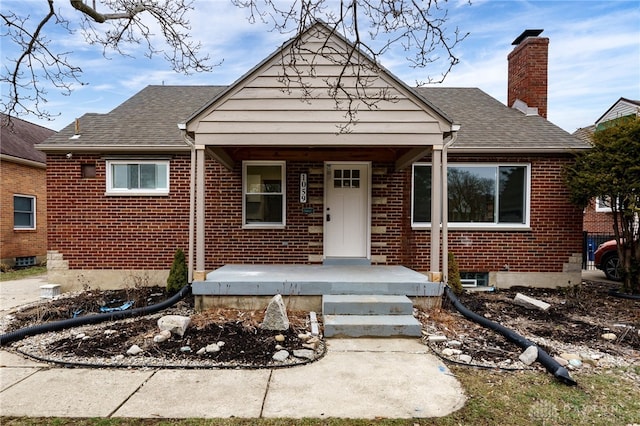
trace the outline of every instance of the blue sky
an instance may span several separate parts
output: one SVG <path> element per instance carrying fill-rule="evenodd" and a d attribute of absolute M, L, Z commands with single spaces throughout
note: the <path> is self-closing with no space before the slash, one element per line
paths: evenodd
<path fill-rule="evenodd" d="M 591 1 L 473 0 L 471 6 L 464 0 L 451 0 L 445 5 L 449 10 L 448 29 L 458 26 L 461 31 L 471 33 L 454 52 L 461 60 L 442 85 L 452 87 L 478 87 L 506 104 L 507 55 L 512 49 L 511 42 L 526 28 L 544 29 L 542 36 L 549 37 L 549 68 L 548 119 L 569 132 L 593 123 L 620 97 L 640 100 L 640 0 Z M 90 84 L 76 87 L 70 96 L 63 96 L 53 88 L 49 89 L 47 110 L 61 114 L 52 121 L 41 121 L 32 116 L 21 117 L 58 131 L 86 112 L 106 113 L 149 84 L 227 85 L 233 82 L 280 46 L 289 36 L 269 31 L 268 25 L 247 23 L 247 11 L 232 6 L 229 0 L 197 0 L 190 16 L 193 37 L 202 43 L 214 62 L 224 61 L 210 73 L 193 74 L 188 76 L 175 73 L 159 56 L 149 60 L 133 46 L 129 52 L 134 58 L 111 54 L 105 59 L 100 48 L 86 44 L 79 32 L 70 36 L 59 28 L 50 27 L 45 30 L 54 47 L 73 52 L 69 58 L 83 70 L 82 81 Z M 382 64 L 410 86 L 425 79 L 427 75 L 437 76 L 442 70 L 442 64 L 419 70 L 411 68 L 398 47 L 382 58 Z M 26 9 L 35 18 L 47 12 L 46 0 L 2 0 L 1 9 L 20 12 Z M 57 0 L 54 4 L 62 10 L 63 16 L 72 21 L 76 13 L 64 0 Z M 12 53 L 12 46 L 2 38 L 2 63 Z"/>

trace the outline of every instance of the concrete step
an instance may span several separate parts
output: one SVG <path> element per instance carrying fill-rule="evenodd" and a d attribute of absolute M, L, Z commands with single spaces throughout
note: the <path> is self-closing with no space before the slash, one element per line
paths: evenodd
<path fill-rule="evenodd" d="M 324 337 L 336 337 L 340 336 L 349 337 L 378 337 L 401 336 L 421 336 L 421 323 L 411 315 L 323 315 L 324 321 Z"/>
<path fill-rule="evenodd" d="M 413 306 L 412 302 L 408 297 L 399 295 L 324 295 L 322 299 L 322 311 L 324 315 L 412 315 L 413 311 Z"/>

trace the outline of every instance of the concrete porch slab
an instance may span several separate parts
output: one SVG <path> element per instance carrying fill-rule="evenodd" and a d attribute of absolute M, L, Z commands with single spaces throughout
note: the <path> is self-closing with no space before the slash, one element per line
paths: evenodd
<path fill-rule="evenodd" d="M 330 265 L 226 265 L 206 275 L 206 280 L 192 282 L 193 295 L 272 295 L 277 294 L 297 296 L 333 294 L 389 294 L 432 297 L 442 295 L 443 289 L 442 283 L 429 282 L 428 278 L 423 274 L 402 266 Z"/>

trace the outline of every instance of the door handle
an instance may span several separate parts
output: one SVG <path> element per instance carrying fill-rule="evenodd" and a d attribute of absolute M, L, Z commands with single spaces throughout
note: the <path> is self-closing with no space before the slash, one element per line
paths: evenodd
<path fill-rule="evenodd" d="M 330 214 L 327 214 L 326 216 L 326 220 L 327 222 L 331 221 L 331 219 Z"/>

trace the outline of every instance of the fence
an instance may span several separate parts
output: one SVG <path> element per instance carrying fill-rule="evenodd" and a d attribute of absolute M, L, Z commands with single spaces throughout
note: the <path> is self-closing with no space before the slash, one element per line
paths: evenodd
<path fill-rule="evenodd" d="M 582 269 L 588 270 L 592 270 L 596 269 L 594 262 L 594 254 L 597 249 L 599 245 L 614 238 L 613 234 L 603 233 L 590 233 L 584 230 L 583 235 L 583 244 Z"/>

